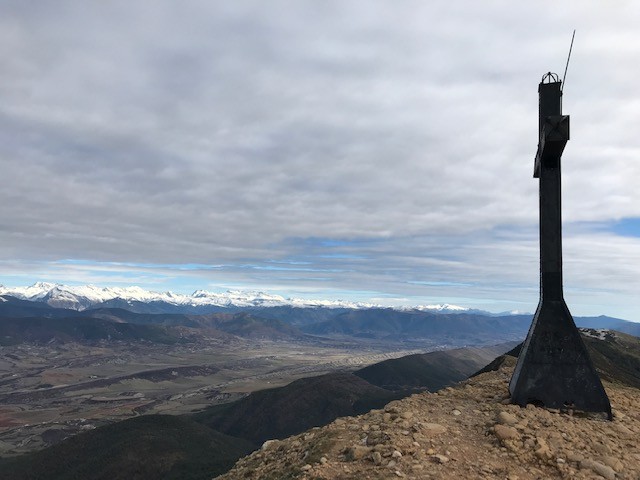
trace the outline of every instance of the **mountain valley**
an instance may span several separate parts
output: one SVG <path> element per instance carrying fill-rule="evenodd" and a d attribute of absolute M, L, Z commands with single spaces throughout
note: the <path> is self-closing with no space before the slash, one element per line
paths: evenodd
<path fill-rule="evenodd" d="M 285 305 L 218 308 L 205 314 L 179 310 L 148 312 L 143 301 L 135 304 L 136 311 L 101 304 L 77 310 L 54 307 L 45 301 L 31 301 L 0 294 L 0 452 L 0 468 L 26 472 L 14 478 L 80 478 L 61 471 L 51 476 L 57 458 L 74 463 L 83 478 L 207 478 L 225 472 L 237 458 L 268 440 L 287 437 L 330 422 L 339 417 L 360 415 L 417 392 L 434 392 L 464 379 L 488 365 L 488 370 L 501 366 L 492 360 L 515 347 L 525 336 L 531 317 L 524 315 L 498 315 L 451 309 L 415 309 L 319 307 Z M 640 386 L 640 349 L 636 337 L 594 329 L 583 331 L 584 339 L 604 380 Z M 102 477 L 90 473 L 91 467 L 77 456 L 111 440 L 115 443 L 109 454 L 120 467 L 121 472 Z M 575 318 L 579 325 L 635 331 L 637 324 L 607 317 Z M 151 441 L 144 465 L 135 463 L 126 452 L 133 438 L 128 431 Z M 182 446 L 164 440 L 160 431 L 183 431 Z M 165 455 L 175 459 L 157 471 L 153 459 Z M 36 463 L 51 467 L 29 477 L 29 465 Z M 211 451 L 201 445 L 227 445 L 211 458 Z M 146 473 L 128 477 L 135 468 Z M 148 310 L 164 310 L 152 305 Z M 102 452 L 91 453 L 101 459 Z"/>

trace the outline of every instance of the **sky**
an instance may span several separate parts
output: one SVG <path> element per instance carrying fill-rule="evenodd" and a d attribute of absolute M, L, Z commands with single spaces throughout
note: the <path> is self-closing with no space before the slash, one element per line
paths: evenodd
<path fill-rule="evenodd" d="M 156 291 L 257 290 L 295 297 L 369 301 L 386 305 L 448 303 L 493 311 L 535 311 L 539 296 L 538 183 L 532 176 L 537 140 L 537 85 L 548 70 L 563 75 L 573 29 L 577 31 L 564 89 L 563 110 L 571 116 L 571 138 L 562 157 L 565 297 L 573 315 L 607 315 L 639 321 L 638 294 L 640 287 L 640 42 L 640 6 L 639 2 L 553 1 L 523 2 L 235 0 L 231 2 L 147 0 L 134 1 L 1 1 L 0 12 L 0 284 L 17 287 L 38 281 L 106 286 L 136 285 Z"/>

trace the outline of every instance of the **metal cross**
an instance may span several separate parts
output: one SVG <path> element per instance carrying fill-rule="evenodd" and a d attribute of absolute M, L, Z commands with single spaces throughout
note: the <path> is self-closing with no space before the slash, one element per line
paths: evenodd
<path fill-rule="evenodd" d="M 612 419 L 610 402 L 595 369 L 563 297 L 562 261 L 561 182 L 561 157 L 569 137 L 569 115 L 562 115 L 562 83 L 556 74 L 550 73 L 544 75 L 538 88 L 539 96 L 539 140 L 534 167 L 534 177 L 539 179 L 540 243 L 540 300 L 531 326 L 521 351 L 509 386 L 512 402 L 523 406 L 530 403 L 546 407 L 564 410 L 573 409 L 591 412 L 604 412 Z"/>

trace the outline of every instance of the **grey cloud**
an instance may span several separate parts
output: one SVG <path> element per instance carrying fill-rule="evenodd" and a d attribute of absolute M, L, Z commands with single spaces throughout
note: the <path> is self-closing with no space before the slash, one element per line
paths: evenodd
<path fill-rule="evenodd" d="M 7 259 L 30 261 L 76 258 L 106 262 L 243 264 L 285 259 L 293 255 L 288 239 L 327 238 L 370 240 L 361 255 L 372 261 L 322 260 L 325 268 L 347 263 L 347 272 L 327 274 L 331 284 L 354 289 L 365 284 L 373 290 L 401 295 L 414 280 L 473 284 L 479 297 L 490 284 L 531 285 L 527 275 L 505 273 L 482 259 L 507 262 L 512 271 L 536 269 L 537 184 L 531 177 L 536 140 L 537 83 L 544 70 L 562 70 L 572 28 L 578 29 L 564 109 L 572 115 L 572 139 L 565 155 L 565 219 L 591 221 L 640 215 L 637 187 L 639 142 L 633 126 L 638 123 L 636 24 L 638 9 L 630 4 L 614 9 L 601 6 L 542 4 L 518 6 L 505 2 L 459 8 L 449 2 L 242 2 L 136 2 L 27 4 L 7 1 L 0 8 L 0 51 L 6 60 L 0 68 L 1 203 L 12 206 L 0 217 L 0 240 Z M 274 280 L 263 271 L 229 270 L 229 282 Z M 533 229 L 532 236 L 497 243 L 491 232 L 501 229 Z M 527 261 L 515 253 L 520 247 L 527 251 Z M 552 7 L 557 15 L 540 15 Z"/>

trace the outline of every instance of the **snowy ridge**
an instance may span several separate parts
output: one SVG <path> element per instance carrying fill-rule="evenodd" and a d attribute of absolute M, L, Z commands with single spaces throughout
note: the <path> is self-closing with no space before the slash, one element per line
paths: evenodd
<path fill-rule="evenodd" d="M 54 307 L 83 310 L 110 300 L 119 299 L 128 302 L 141 302 L 145 303 L 160 302 L 178 306 L 260 307 L 285 306 L 304 307 L 351 308 L 355 309 L 379 307 L 375 304 L 358 302 L 322 300 L 311 300 L 295 298 L 287 298 L 277 295 L 261 292 L 232 290 L 224 293 L 217 293 L 199 290 L 190 295 L 178 294 L 171 292 L 153 292 L 135 286 L 122 288 L 114 287 L 98 287 L 93 285 L 79 286 L 71 286 L 41 282 L 25 287 L 8 287 L 0 286 L 0 295 L 9 295 L 25 300 L 44 302 Z"/>
<path fill-rule="evenodd" d="M 411 308 L 415 310 L 424 311 L 451 312 L 465 312 L 470 310 L 469 308 L 448 304 L 437 304 L 435 305 L 419 305 Z"/>
<path fill-rule="evenodd" d="M 138 287 L 115 288 L 97 287 L 92 285 L 82 286 L 69 286 L 42 282 L 38 282 L 28 287 L 0 287 L 0 294 L 5 294 L 26 300 L 43 302 L 55 307 L 66 308 L 81 310 L 112 299 L 119 298 L 129 301 L 138 301 L 142 302 L 163 301 L 173 298 L 173 294 L 149 292 Z"/>
<path fill-rule="evenodd" d="M 584 328 L 580 328 L 581 333 L 586 336 L 599 340 L 606 340 L 606 335 L 611 335 L 615 336 L 614 332 L 608 329 L 600 329 Z"/>
<path fill-rule="evenodd" d="M 286 298 L 282 296 L 263 292 L 231 290 L 223 293 L 216 293 L 198 289 L 190 295 L 178 294 L 171 292 L 153 292 L 134 286 L 121 288 L 117 287 L 100 287 L 92 285 L 78 286 L 71 286 L 42 282 L 38 282 L 28 287 L 5 287 L 0 285 L 0 295 L 9 295 L 25 300 L 44 302 L 54 307 L 81 310 L 115 299 L 122 300 L 129 303 L 136 302 L 150 303 L 161 302 L 177 306 L 255 307 L 266 307 L 285 306 L 302 308 L 308 307 L 363 309 L 370 308 L 384 308 L 378 304 L 337 300 L 314 300 L 295 298 Z M 439 305 L 422 305 L 414 307 L 397 307 L 397 309 L 457 313 L 470 311 L 466 308 L 447 304 Z"/>

